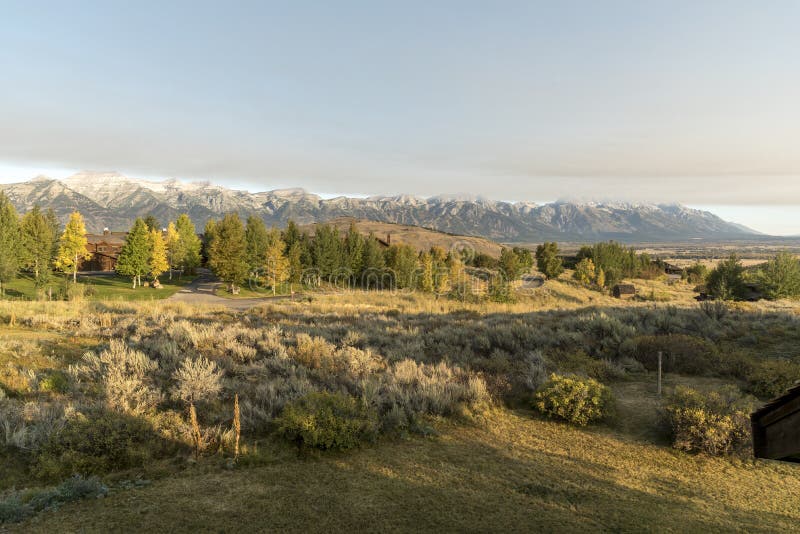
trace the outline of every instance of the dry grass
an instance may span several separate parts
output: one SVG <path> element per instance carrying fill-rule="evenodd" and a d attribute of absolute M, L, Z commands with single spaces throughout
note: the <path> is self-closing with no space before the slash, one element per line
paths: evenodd
<path fill-rule="evenodd" d="M 105 499 L 71 504 L 13 528 L 24 532 L 172 531 L 176 532 L 254 530 L 305 532 L 340 531 L 492 531 L 515 532 L 548 531 L 626 531 L 787 532 L 796 530 L 800 520 L 800 469 L 796 466 L 762 462 L 742 462 L 681 454 L 658 446 L 627 441 L 601 429 L 579 430 L 560 424 L 533 419 L 527 414 L 496 410 L 475 425 L 443 424 L 440 437 L 382 444 L 352 453 L 304 460 L 285 456 L 274 457 L 266 465 L 229 471 L 203 468 L 158 481 L 147 488 L 115 493 Z"/>

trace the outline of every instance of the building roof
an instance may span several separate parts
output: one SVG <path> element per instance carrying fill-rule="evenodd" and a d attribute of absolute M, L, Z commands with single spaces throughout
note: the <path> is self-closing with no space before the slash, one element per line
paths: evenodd
<path fill-rule="evenodd" d="M 635 286 L 632 284 L 616 284 L 613 289 L 621 294 L 635 294 Z"/>
<path fill-rule="evenodd" d="M 752 413 L 751 417 L 756 420 L 794 399 L 800 398 L 800 383 L 798 383 L 791 388 L 784 394 L 771 400 L 759 409 Z"/>
<path fill-rule="evenodd" d="M 123 245 L 127 236 L 127 232 L 107 232 L 109 233 L 97 234 L 87 234 L 86 236 L 88 244 L 100 244 L 98 243 L 116 244 Z"/>

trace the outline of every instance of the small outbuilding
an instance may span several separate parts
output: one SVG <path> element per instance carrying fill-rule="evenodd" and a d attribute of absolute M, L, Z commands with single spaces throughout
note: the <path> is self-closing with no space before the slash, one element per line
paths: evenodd
<path fill-rule="evenodd" d="M 636 289 L 634 285 L 630 284 L 618 284 L 612 287 L 612 293 L 614 297 L 622 299 L 630 299 L 635 297 L 636 293 Z"/>
<path fill-rule="evenodd" d="M 800 462 L 800 384 L 797 384 L 784 395 L 772 400 L 751 415 L 754 452 L 755 457 L 762 458 L 796 462 Z"/>

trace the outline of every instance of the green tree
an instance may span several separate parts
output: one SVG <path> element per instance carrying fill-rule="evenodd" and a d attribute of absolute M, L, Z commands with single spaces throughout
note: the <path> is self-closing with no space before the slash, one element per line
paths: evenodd
<path fill-rule="evenodd" d="M 405 244 L 392 244 L 387 251 L 386 260 L 387 266 L 391 271 L 396 289 L 405 289 L 414 287 L 415 277 L 418 265 L 418 254 L 414 248 Z"/>
<path fill-rule="evenodd" d="M 228 284 L 230 293 L 236 292 L 238 285 L 245 280 L 248 274 L 248 267 L 246 253 L 245 231 L 244 227 L 237 213 L 226 214 L 223 219 L 214 225 L 208 251 L 209 265 L 218 277 Z"/>
<path fill-rule="evenodd" d="M 300 240 L 302 235 L 297 225 L 293 220 L 289 219 L 287 223 L 287 226 L 283 233 L 283 237 L 282 238 L 287 247 L 287 251 L 294 244 Z"/>
<path fill-rule="evenodd" d="M 320 276 L 324 279 L 331 279 L 333 276 L 343 264 L 342 243 L 337 229 L 327 224 L 317 225 L 311 249 L 314 266 L 318 271 Z"/>
<path fill-rule="evenodd" d="M 126 237 L 125 242 L 119 254 L 116 266 L 116 271 L 123 275 L 132 277 L 132 285 L 134 289 L 138 286 L 141 286 L 141 276 L 147 274 L 150 269 L 150 261 L 152 249 L 150 232 L 143 219 L 137 217 L 133 226 Z"/>
<path fill-rule="evenodd" d="M 732 254 L 729 258 L 720 262 L 708 275 L 707 288 L 710 295 L 722 300 L 732 300 L 742 298 L 745 290 L 744 283 L 744 268 L 741 261 L 736 254 Z"/>
<path fill-rule="evenodd" d="M 181 214 L 175 222 L 175 227 L 179 239 L 177 253 L 178 264 L 184 270 L 190 274 L 194 273 L 196 268 L 200 265 L 201 259 L 201 242 L 196 232 L 195 226 L 187 214 Z"/>
<path fill-rule="evenodd" d="M 276 289 L 278 285 L 288 280 L 291 275 L 291 267 L 290 262 L 285 253 L 285 245 L 281 238 L 280 234 L 277 230 L 273 230 L 268 236 L 264 258 L 264 271 L 272 289 L 273 295 L 276 293 Z"/>
<path fill-rule="evenodd" d="M 87 242 L 85 225 L 82 215 L 76 211 L 71 214 L 59 241 L 59 245 L 55 266 L 65 272 L 71 272 L 73 277 L 73 283 L 77 283 L 77 272 L 81 261 L 90 259 L 92 255 L 87 249 Z"/>
<path fill-rule="evenodd" d="M 377 289 L 382 287 L 386 264 L 384 254 L 383 246 L 377 239 L 374 234 L 370 234 L 365 241 L 362 257 L 363 261 L 362 271 L 359 275 L 361 288 L 369 289 L 373 287 Z"/>
<path fill-rule="evenodd" d="M 500 272 L 509 282 L 516 280 L 521 276 L 522 270 L 518 255 L 511 250 L 506 248 L 502 248 L 499 260 L 499 268 Z"/>
<path fill-rule="evenodd" d="M 23 250 L 23 265 L 33 273 L 36 287 L 41 287 L 49 281 L 51 276 L 51 266 L 54 259 L 54 253 L 57 241 L 57 233 L 48 217 L 37 205 L 23 217 L 21 226 Z"/>
<path fill-rule="evenodd" d="M 251 278 L 257 278 L 259 271 L 263 268 L 266 254 L 270 239 L 265 225 L 262 219 L 251 215 L 247 220 L 245 230 L 246 254 L 247 262 Z"/>
<path fill-rule="evenodd" d="M 351 222 L 348 232 L 345 237 L 344 244 L 345 263 L 350 272 L 350 277 L 352 281 L 356 281 L 363 269 L 364 259 L 365 238 L 358 230 L 354 222 Z"/>
<path fill-rule="evenodd" d="M 515 247 L 511 250 L 517 255 L 522 273 L 526 273 L 530 271 L 534 264 L 534 259 L 530 249 L 522 247 Z"/>
<path fill-rule="evenodd" d="M 18 273 L 20 265 L 20 255 L 22 252 L 22 242 L 20 230 L 20 221 L 17 213 L 11 202 L 3 192 L 0 192 L 0 295 L 4 294 L 5 290 L 4 286 L 16 277 Z"/>
<path fill-rule="evenodd" d="M 161 230 L 160 224 L 157 218 L 151 214 L 144 218 L 144 222 L 147 227 L 149 231 L 157 230 Z"/>
<path fill-rule="evenodd" d="M 300 283 L 302 280 L 302 276 L 304 268 L 302 261 L 302 256 L 301 245 L 299 241 L 295 241 L 289 248 L 287 253 L 287 257 L 289 264 L 289 276 L 288 281 L 292 284 Z"/>
<path fill-rule="evenodd" d="M 800 263 L 792 254 L 785 252 L 780 252 L 771 260 L 764 265 L 760 271 L 758 278 L 760 282 L 765 296 L 769 299 L 792 298 L 800 296 Z"/>
<path fill-rule="evenodd" d="M 559 255 L 559 249 L 556 242 L 546 242 L 536 247 L 536 254 L 537 269 L 545 275 L 549 279 L 557 278 L 564 270 L 561 259 Z"/>

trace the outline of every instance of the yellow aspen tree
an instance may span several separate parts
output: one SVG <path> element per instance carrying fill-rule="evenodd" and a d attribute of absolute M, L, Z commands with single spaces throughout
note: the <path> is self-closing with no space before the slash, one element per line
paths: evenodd
<path fill-rule="evenodd" d="M 81 261 L 90 259 L 92 255 L 87 249 L 87 241 L 85 224 L 82 215 L 76 211 L 71 214 L 64 231 L 59 241 L 59 247 L 55 262 L 56 267 L 65 272 L 71 272 L 73 277 L 73 283 L 77 282 L 77 271 Z"/>

